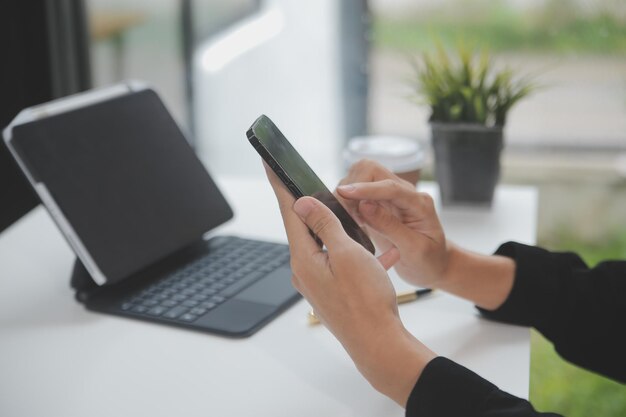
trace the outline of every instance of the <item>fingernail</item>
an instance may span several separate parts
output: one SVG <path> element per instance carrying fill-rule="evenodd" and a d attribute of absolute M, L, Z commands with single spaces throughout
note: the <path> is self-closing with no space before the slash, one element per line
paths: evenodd
<path fill-rule="evenodd" d="M 370 201 L 365 201 L 361 203 L 359 207 L 359 211 L 363 214 L 368 215 L 374 214 L 377 208 L 377 204 L 374 203 Z"/>
<path fill-rule="evenodd" d="M 357 188 L 352 184 L 344 184 L 346 185 L 342 185 L 338 186 L 338 189 L 345 192 L 351 192 L 355 190 Z"/>
<path fill-rule="evenodd" d="M 299 216 L 303 218 L 307 216 L 316 204 L 314 199 L 309 198 L 300 198 L 293 204 L 293 209 Z"/>

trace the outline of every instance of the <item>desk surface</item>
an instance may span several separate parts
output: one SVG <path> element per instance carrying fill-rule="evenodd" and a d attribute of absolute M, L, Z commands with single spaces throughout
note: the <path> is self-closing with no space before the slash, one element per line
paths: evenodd
<path fill-rule="evenodd" d="M 309 306 L 302 300 L 250 339 L 232 340 L 196 332 L 89 312 L 74 300 L 68 281 L 74 255 L 44 210 L 40 206 L 0 236 L 0 415 L 13 416 L 173 416 L 403 416 L 403 410 L 390 400 L 374 391 L 359 374 L 339 344 L 323 326 L 308 327 L 306 317 Z M 442 293 L 436 293 L 420 301 L 402 305 L 400 312 L 406 327 L 436 352 L 458 361 L 515 395 L 527 397 L 529 378 L 529 329 L 483 321 L 470 303 Z M 493 252 L 501 241 L 512 240 L 533 244 L 535 237 L 537 194 L 534 189 L 525 187 L 499 187 L 492 210 L 465 209 L 441 210 L 441 217 L 449 237 L 461 245 L 485 253 Z M 218 181 L 236 213 L 235 219 L 214 232 L 277 240 L 286 239 L 276 204 L 267 182 L 231 178 Z M 432 193 L 433 186 L 425 183 L 421 188 Z M 393 277 L 398 289 L 407 286 Z"/>

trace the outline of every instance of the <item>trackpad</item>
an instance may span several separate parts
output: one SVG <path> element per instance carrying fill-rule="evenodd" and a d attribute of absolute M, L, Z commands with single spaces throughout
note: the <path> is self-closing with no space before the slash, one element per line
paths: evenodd
<path fill-rule="evenodd" d="M 273 313 L 275 312 L 275 308 L 271 306 L 251 302 L 241 301 L 231 299 L 212 311 L 199 319 L 197 323 L 209 328 L 223 331 L 229 333 L 240 334 L 248 332 Z"/>
<path fill-rule="evenodd" d="M 279 268 L 272 272 L 262 279 L 244 290 L 235 296 L 234 299 L 266 304 L 274 306 L 279 306 L 298 294 L 291 284 L 291 271 L 289 267 L 285 266 Z"/>

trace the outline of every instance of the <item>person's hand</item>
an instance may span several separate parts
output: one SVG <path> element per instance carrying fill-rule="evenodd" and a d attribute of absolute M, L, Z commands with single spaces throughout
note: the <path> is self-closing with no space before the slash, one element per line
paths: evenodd
<path fill-rule="evenodd" d="M 303 197 L 296 201 L 279 179 L 266 167 L 267 174 L 278 200 L 290 247 L 293 285 L 310 303 L 321 320 L 342 344 L 360 371 L 375 388 L 404 406 L 413 387 L 423 368 L 435 355 L 406 331 L 399 318 L 394 289 L 385 270 L 398 260 L 398 250 L 392 248 L 376 258 L 347 235 L 336 216 L 319 201 L 311 197 Z M 309 232 L 309 228 L 324 244 L 328 251 L 321 249 Z"/>
<path fill-rule="evenodd" d="M 483 255 L 463 249 L 447 241 L 435 210 L 432 198 L 428 194 L 417 192 L 413 185 L 401 179 L 382 166 L 372 161 L 364 160 L 353 165 L 348 174 L 337 188 L 337 197 L 358 220 L 366 226 L 372 239 L 380 250 L 387 251 L 395 247 L 400 251 L 400 260 L 394 266 L 400 276 L 409 282 L 421 286 L 441 289 L 471 301 L 483 308 L 493 310 L 499 307 L 507 298 L 513 286 L 515 271 L 515 262 L 508 257 Z"/>
<path fill-rule="evenodd" d="M 395 247 L 400 251 L 400 260 L 395 266 L 397 272 L 404 279 L 416 285 L 428 287 L 436 287 L 439 280 L 443 278 L 448 263 L 449 253 L 444 233 L 435 210 L 432 197 L 425 193 L 417 192 L 413 185 L 401 179 L 379 164 L 368 160 L 362 160 L 352 166 L 347 176 L 342 180 L 337 188 L 337 194 L 341 201 L 358 221 L 366 225 L 371 238 L 381 251 L 387 251 Z"/>

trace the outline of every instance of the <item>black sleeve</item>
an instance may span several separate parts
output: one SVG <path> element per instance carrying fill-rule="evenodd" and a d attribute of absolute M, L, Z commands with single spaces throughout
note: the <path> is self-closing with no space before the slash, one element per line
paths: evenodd
<path fill-rule="evenodd" d="M 626 288 L 626 261 L 606 261 L 591 269 L 574 253 L 553 253 L 540 248 L 510 242 L 501 246 L 496 253 L 514 259 L 516 263 L 515 281 L 512 290 L 504 304 L 494 311 L 479 309 L 487 318 L 510 323 L 535 327 L 551 341 L 561 356 L 573 363 L 626 383 Z M 556 416 L 556 414 L 537 412 L 528 401 L 515 397 L 500 390 L 494 385 L 467 369 L 443 357 L 438 357 L 430 362 L 424 369 L 409 398 L 406 409 L 406 416 L 528 417 L 535 416 Z"/>
<path fill-rule="evenodd" d="M 513 288 L 504 304 L 495 311 L 479 310 L 487 317 L 495 320 L 534 327 L 553 343 L 557 352 L 568 361 L 626 384 L 626 261 L 606 261 L 591 269 L 574 253 L 555 253 L 539 248 L 510 242 L 502 245 L 495 253 L 513 258 L 516 263 L 516 273 Z"/>
<path fill-rule="evenodd" d="M 556 417 L 558 414 L 537 412 L 528 401 L 518 398 L 500 390 L 496 386 L 464 367 L 443 357 L 437 357 L 427 364 L 411 393 L 406 408 L 407 417 L 503 417 Z"/>

